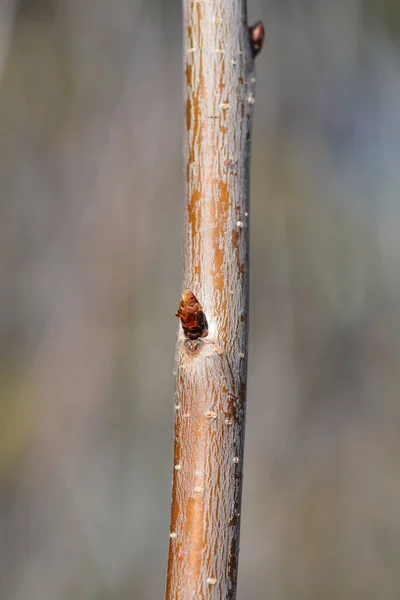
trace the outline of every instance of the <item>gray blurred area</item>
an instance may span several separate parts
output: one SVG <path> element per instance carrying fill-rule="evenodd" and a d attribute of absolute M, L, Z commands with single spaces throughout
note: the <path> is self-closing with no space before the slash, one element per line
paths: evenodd
<path fill-rule="evenodd" d="M 180 295 L 184 192 L 183 175 L 182 13 L 180 2 L 153 0 L 0 0 L 0 600 L 155 600 L 163 597 L 168 545 L 173 429 L 173 361 L 177 321 L 174 315 Z M 250 21 L 263 19 L 267 35 L 258 70 L 252 167 L 251 246 L 251 322 L 245 470 L 238 600 L 399 600 L 400 588 L 400 4 L 393 0 L 249 0 Z"/>

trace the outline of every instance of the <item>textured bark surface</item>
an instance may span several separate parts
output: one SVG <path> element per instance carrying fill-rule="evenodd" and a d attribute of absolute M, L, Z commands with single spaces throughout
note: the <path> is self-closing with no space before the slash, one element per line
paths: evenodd
<path fill-rule="evenodd" d="M 184 0 L 186 103 L 186 195 L 184 273 L 184 287 L 192 291 L 202 306 L 208 325 L 208 334 L 193 341 L 180 326 L 176 358 L 174 470 L 169 559 L 166 595 L 167 600 L 232 599 L 236 597 L 236 589 L 239 543 L 246 389 L 248 313 L 248 199 L 252 109 L 254 102 L 254 62 L 244 0 Z"/>

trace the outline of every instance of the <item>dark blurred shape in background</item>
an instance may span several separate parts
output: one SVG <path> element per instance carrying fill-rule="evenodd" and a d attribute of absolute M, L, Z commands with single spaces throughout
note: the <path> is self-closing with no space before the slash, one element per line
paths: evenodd
<path fill-rule="evenodd" d="M 172 440 L 173 357 L 177 322 L 174 313 L 181 291 L 181 260 L 184 194 L 182 148 L 183 121 L 181 3 L 162 0 L 0 0 L 0 597 L 5 600 L 152 600 L 163 597 L 168 541 Z M 252 170 L 251 324 L 248 411 L 239 593 L 242 600 L 398 600 L 400 593 L 400 165 L 400 4 L 392 0 L 250 0 L 250 23 L 262 18 L 267 32 L 259 59 Z"/>

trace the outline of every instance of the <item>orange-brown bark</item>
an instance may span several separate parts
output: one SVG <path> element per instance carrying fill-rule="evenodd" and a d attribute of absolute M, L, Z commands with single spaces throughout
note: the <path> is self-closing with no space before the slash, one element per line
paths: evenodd
<path fill-rule="evenodd" d="M 177 314 L 181 319 L 176 358 L 174 469 L 169 558 L 166 593 L 166 600 L 235 599 L 239 544 L 246 389 L 248 313 L 248 199 L 252 109 L 254 102 L 254 57 L 258 50 L 253 46 L 260 43 L 260 27 L 252 34 L 247 25 L 245 0 L 184 0 L 186 97 L 186 198 L 184 268 L 184 291 Z"/>

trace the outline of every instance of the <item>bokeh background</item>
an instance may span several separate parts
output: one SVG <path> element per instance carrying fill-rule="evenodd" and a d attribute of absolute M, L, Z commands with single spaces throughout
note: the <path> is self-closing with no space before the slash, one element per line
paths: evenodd
<path fill-rule="evenodd" d="M 182 148 L 183 127 L 181 2 L 175 0 L 0 0 L 0 596 L 2 600 L 153 600 L 163 597 L 168 544 L 173 424 L 173 359 L 177 322 L 174 316 L 180 294 L 184 190 Z M 252 167 L 251 316 L 248 405 L 239 594 L 241 600 L 399 600 L 400 586 L 400 3 L 396 0 L 249 0 L 249 21 L 263 19 L 267 34 L 258 69 Z"/>

